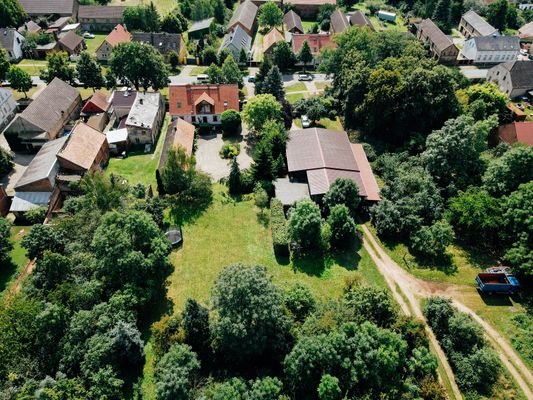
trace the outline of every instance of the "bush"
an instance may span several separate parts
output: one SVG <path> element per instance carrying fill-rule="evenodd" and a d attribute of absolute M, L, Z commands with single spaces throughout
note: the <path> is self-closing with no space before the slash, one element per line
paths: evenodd
<path fill-rule="evenodd" d="M 241 118 L 240 114 L 236 111 L 232 109 L 224 111 L 221 115 L 221 125 L 224 137 L 226 136 L 233 135 L 239 133 L 241 124 Z"/>
<path fill-rule="evenodd" d="M 43 207 L 36 207 L 38 208 L 33 208 L 27 211 L 24 215 L 25 219 L 32 225 L 44 223 L 43 222 L 46 216 L 47 210 L 47 208 Z"/>
<path fill-rule="evenodd" d="M 320 250 L 323 248 L 322 221 L 319 207 L 312 200 L 303 200 L 296 203 L 290 210 L 288 224 L 291 244 L 295 245 L 297 249 L 305 251 L 306 250 Z"/>
<path fill-rule="evenodd" d="M 282 203 L 276 198 L 272 198 L 270 205 L 271 217 L 271 223 L 273 246 L 275 254 L 279 256 L 289 256 L 289 238 L 286 218 L 285 217 Z"/>
<path fill-rule="evenodd" d="M 350 215 L 349 209 L 344 204 L 338 204 L 333 207 L 327 221 L 331 229 L 331 237 L 330 242 L 332 246 L 337 248 L 348 247 L 352 244 L 356 236 L 357 227 L 353 219 Z"/>
<path fill-rule="evenodd" d="M 6 152 L 2 149 L 0 147 L 0 177 L 9 173 L 13 168 L 14 164 L 13 164 L 11 155 Z"/>
<path fill-rule="evenodd" d="M 224 159 L 232 159 L 240 154 L 240 147 L 236 145 L 229 143 L 225 143 L 222 147 L 219 153 L 220 157 Z"/>

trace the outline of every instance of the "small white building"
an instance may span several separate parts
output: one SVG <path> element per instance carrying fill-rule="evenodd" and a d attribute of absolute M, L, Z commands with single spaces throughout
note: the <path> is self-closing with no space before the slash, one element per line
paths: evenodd
<path fill-rule="evenodd" d="M 10 28 L 0 28 L 0 47 L 4 48 L 7 54 L 10 61 L 16 61 L 23 58 L 22 45 L 25 39 L 23 35 L 19 33 L 16 29 Z"/>
<path fill-rule="evenodd" d="M 14 117 L 16 113 L 15 113 L 17 106 L 11 91 L 7 89 L 0 88 L 0 133 Z"/>
<path fill-rule="evenodd" d="M 485 64 L 506 62 L 516 60 L 520 50 L 520 39 L 516 36 L 485 36 L 481 37 L 474 37 L 466 41 L 464 45 L 463 52 L 464 58 L 471 60 L 475 63 Z"/>
<path fill-rule="evenodd" d="M 160 93 L 138 93 L 126 121 L 126 126 L 130 142 L 134 144 L 155 144 L 164 118 L 164 107 L 162 98 Z"/>

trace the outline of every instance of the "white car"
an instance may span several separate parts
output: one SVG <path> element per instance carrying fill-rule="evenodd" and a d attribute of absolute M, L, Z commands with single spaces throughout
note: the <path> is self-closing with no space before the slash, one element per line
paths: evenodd
<path fill-rule="evenodd" d="M 303 128 L 307 128 L 310 127 L 310 122 L 309 118 L 305 115 L 302 115 L 301 118 L 302 126 Z"/>
<path fill-rule="evenodd" d="M 87 32 L 86 32 L 84 33 L 83 34 L 83 38 L 92 39 L 96 38 L 95 37 L 95 35 L 91 33 Z"/>
<path fill-rule="evenodd" d="M 301 81 L 312 81 L 313 79 L 312 75 L 310 74 L 299 74 L 298 76 L 298 80 Z"/>

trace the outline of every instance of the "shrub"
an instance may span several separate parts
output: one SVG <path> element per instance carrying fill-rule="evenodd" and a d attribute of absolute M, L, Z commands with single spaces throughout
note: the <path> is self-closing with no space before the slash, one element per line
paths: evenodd
<path fill-rule="evenodd" d="M 351 245 L 356 237 L 357 227 L 353 219 L 350 215 L 349 209 L 344 204 L 338 204 L 333 207 L 327 221 L 331 229 L 331 245 L 338 248 L 347 247 Z"/>
<path fill-rule="evenodd" d="M 37 224 L 42 224 L 46 216 L 47 210 L 47 208 L 43 207 L 36 207 L 38 208 L 33 208 L 27 211 L 24 216 L 27 221 L 32 225 Z"/>
<path fill-rule="evenodd" d="M 239 133 L 239 129 L 241 125 L 241 118 L 240 114 L 236 111 L 232 109 L 224 111 L 221 115 L 221 125 L 223 133 L 223 136 L 227 136 Z"/>
<path fill-rule="evenodd" d="M 219 153 L 220 157 L 224 159 L 231 159 L 239 155 L 240 151 L 240 147 L 230 143 L 225 143 L 222 147 Z"/>
<path fill-rule="evenodd" d="M 12 159 L 11 155 L 6 152 L 2 149 L 0 147 L 0 177 L 7 174 L 8 173 L 12 170 L 14 165 Z"/>
<path fill-rule="evenodd" d="M 289 216 L 289 230 L 291 243 L 301 250 L 318 250 L 323 248 L 322 221 L 319 207 L 312 200 L 303 200 L 298 202 L 291 208 Z"/>
<path fill-rule="evenodd" d="M 270 205 L 271 217 L 271 223 L 273 246 L 275 254 L 279 256 L 289 256 L 289 238 L 286 218 L 285 217 L 282 203 L 276 198 L 272 198 Z"/>

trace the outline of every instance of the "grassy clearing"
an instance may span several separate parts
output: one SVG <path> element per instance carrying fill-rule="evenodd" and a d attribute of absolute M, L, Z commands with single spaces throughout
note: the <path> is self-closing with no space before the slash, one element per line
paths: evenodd
<path fill-rule="evenodd" d="M 311 30 L 316 22 L 317 21 L 311 20 L 302 20 L 302 24 L 303 28 L 306 33 Z"/>
<path fill-rule="evenodd" d="M 25 98 L 24 93 L 19 92 L 12 89 L 10 89 L 13 94 L 14 99 L 17 101 Z M 29 98 L 33 98 L 31 97 L 43 87 L 41 86 L 42 87 L 37 86 L 32 86 L 32 87 L 27 93 L 27 97 Z"/>
<path fill-rule="evenodd" d="M 43 60 L 23 59 L 18 63 L 15 65 L 18 67 L 29 74 L 33 76 L 38 76 L 41 72 L 42 70 L 46 68 L 47 64 L 47 61 Z"/>
<path fill-rule="evenodd" d="M 316 86 L 317 90 L 324 90 L 328 87 L 330 86 L 328 82 L 314 82 L 315 86 Z"/>
<path fill-rule="evenodd" d="M 284 87 L 286 93 L 297 92 L 305 91 L 307 90 L 306 85 L 302 82 L 298 82 Z"/>
<path fill-rule="evenodd" d="M 108 34 L 108 33 L 93 33 L 96 37 L 92 39 L 87 38 L 86 37 L 85 42 L 87 46 L 87 50 L 90 54 L 95 55 L 97 48 L 101 45 Z"/>
<path fill-rule="evenodd" d="M 196 76 L 202 74 L 204 74 L 208 67 L 202 66 L 196 66 L 191 69 L 190 76 Z"/>
<path fill-rule="evenodd" d="M 28 260 L 24 249 L 20 246 L 20 242 L 24 236 L 28 233 L 32 226 L 11 226 L 10 237 L 14 247 L 10 254 L 12 262 L 12 265 L 3 266 L 0 269 L 0 297 L 3 295 L 4 291 L 15 278 L 20 271 L 27 264 Z"/>
<path fill-rule="evenodd" d="M 94 93 L 93 89 L 91 88 L 76 87 L 80 94 L 83 100 L 86 100 L 91 97 Z M 111 93 L 111 91 L 104 87 L 105 88 L 98 89 L 98 91 L 105 93 L 108 95 L 112 94 Z"/>
<path fill-rule="evenodd" d="M 287 101 L 291 104 L 294 104 L 298 101 L 307 97 L 306 94 L 307 93 L 288 93 L 286 96 Z"/>
<path fill-rule="evenodd" d="M 162 17 L 166 15 L 176 7 L 177 3 L 175 0 L 152 0 L 159 12 Z M 111 0 L 109 5 L 114 6 L 132 6 L 145 5 L 150 3 L 148 1 L 140 0 Z"/>
<path fill-rule="evenodd" d="M 119 158 L 111 158 L 108 166 L 106 170 L 108 174 L 114 173 L 123 177 L 132 185 L 139 183 L 146 185 L 151 185 L 155 191 L 157 187 L 155 177 L 155 173 L 164 141 L 164 135 L 171 117 L 167 114 L 164 121 L 155 151 L 147 154 L 142 151 L 134 152 L 130 152 L 127 158 L 123 159 Z"/>
<path fill-rule="evenodd" d="M 320 128 L 330 129 L 333 130 L 343 130 L 342 124 L 338 118 L 336 120 L 332 120 L 325 118 L 320 120 L 319 120 L 314 124 L 312 126 Z M 294 124 L 300 128 L 302 128 L 301 118 L 296 118 L 298 119 L 294 119 Z"/>

